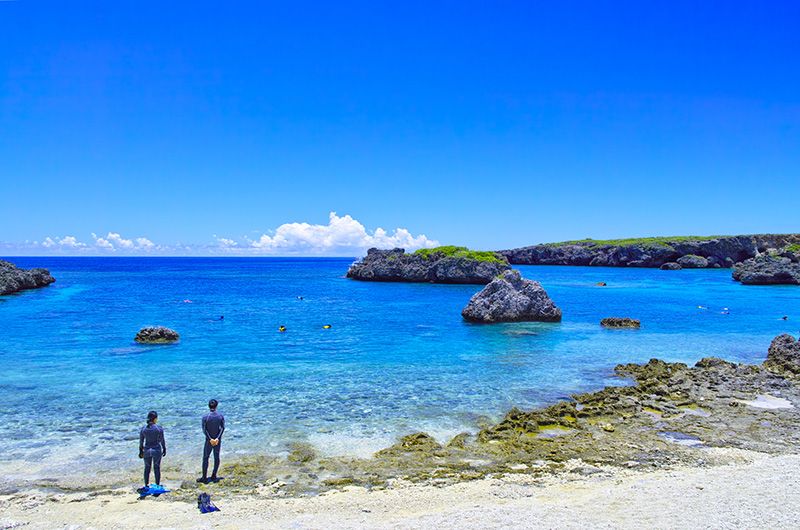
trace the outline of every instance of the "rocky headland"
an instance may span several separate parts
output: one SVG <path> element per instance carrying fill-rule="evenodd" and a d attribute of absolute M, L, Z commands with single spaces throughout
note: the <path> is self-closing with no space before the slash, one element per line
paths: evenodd
<path fill-rule="evenodd" d="M 663 237 L 615 240 L 583 240 L 543 244 L 508 250 L 498 251 L 512 264 L 635 267 L 660 267 L 668 263 L 677 263 L 682 268 L 728 268 L 739 262 L 746 260 L 770 249 L 778 249 L 794 244 L 800 244 L 800 234 L 759 234 L 761 235 Z M 678 269 L 673 264 L 667 269 Z"/>
<path fill-rule="evenodd" d="M 383 250 L 374 248 L 370 249 L 365 257 L 351 265 L 347 273 L 348 278 L 365 281 L 396 282 L 418 282 L 464 284 L 487 284 L 495 277 L 511 267 L 503 256 L 493 252 L 473 251 L 463 247 L 447 246 L 420 250 L 413 253 L 406 253 L 404 249 Z"/>
<path fill-rule="evenodd" d="M 463 318 L 472 322 L 489 323 L 531 321 L 556 322 L 561 321 L 562 313 L 538 282 L 522 278 L 519 271 L 511 269 L 504 272 L 496 277 L 480 291 L 473 296 L 462 312 Z"/>
<path fill-rule="evenodd" d="M 775 252 L 764 253 L 734 265 L 732 276 L 734 280 L 750 285 L 764 285 L 777 284 L 800 285 L 800 245 L 794 245 Z"/>
<path fill-rule="evenodd" d="M 55 278 L 50 274 L 48 270 L 43 268 L 25 269 L 20 269 L 8 261 L 0 260 L 0 295 L 5 295 L 14 293 L 25 290 L 43 287 L 55 282 Z"/>

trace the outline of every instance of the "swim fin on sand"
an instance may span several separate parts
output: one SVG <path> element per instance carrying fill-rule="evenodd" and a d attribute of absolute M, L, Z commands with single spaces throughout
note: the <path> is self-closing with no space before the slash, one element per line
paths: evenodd
<path fill-rule="evenodd" d="M 211 501 L 211 496 L 207 493 L 204 492 L 200 494 L 199 493 L 197 502 L 198 508 L 202 514 L 220 511 Z"/>
<path fill-rule="evenodd" d="M 149 484 L 151 485 L 137 489 L 137 493 L 139 493 L 141 499 L 150 496 L 158 497 L 159 495 L 171 492 L 163 486 L 155 484 Z"/>

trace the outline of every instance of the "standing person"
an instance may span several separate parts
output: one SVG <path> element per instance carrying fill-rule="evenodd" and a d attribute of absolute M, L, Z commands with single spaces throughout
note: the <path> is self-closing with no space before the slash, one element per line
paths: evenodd
<path fill-rule="evenodd" d="M 217 474 L 220 463 L 221 438 L 225 429 L 225 420 L 223 415 L 217 412 L 218 401 L 212 398 L 208 404 L 210 412 L 206 414 L 202 417 L 202 427 L 205 438 L 202 466 L 202 477 L 196 481 L 203 483 L 214 482 L 218 480 Z M 210 480 L 207 474 L 210 454 L 213 452 L 214 458 L 214 466 Z"/>
<path fill-rule="evenodd" d="M 137 490 L 141 493 L 147 490 L 149 486 L 150 472 L 152 467 L 155 477 L 155 484 L 161 486 L 161 479 L 160 464 L 162 458 L 167 452 L 163 428 L 157 424 L 158 416 L 157 411 L 150 411 L 147 416 L 147 425 L 140 430 L 139 451 L 139 458 L 143 458 L 144 462 L 144 487 Z"/>

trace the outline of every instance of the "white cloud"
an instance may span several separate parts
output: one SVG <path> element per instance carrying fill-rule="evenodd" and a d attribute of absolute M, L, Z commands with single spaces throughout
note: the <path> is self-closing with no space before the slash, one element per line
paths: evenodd
<path fill-rule="evenodd" d="M 36 253 L 47 253 L 87 255 L 119 254 L 124 255 L 150 254 L 163 255 L 270 255 L 355 256 L 363 254 L 370 247 L 387 248 L 401 247 L 410 250 L 438 246 L 438 241 L 430 239 L 423 234 L 414 235 L 404 228 L 396 228 L 391 232 L 379 227 L 371 231 L 366 229 L 364 225 L 349 215 L 338 216 L 335 212 L 330 212 L 328 224 L 314 224 L 303 222 L 285 223 L 255 239 L 243 237 L 237 239 L 213 235 L 213 243 L 160 245 L 145 237 L 126 238 L 117 232 L 109 232 L 103 237 L 91 232 L 91 241 L 86 243 L 71 235 L 60 237 L 46 237 L 40 242 L 27 242 L 23 245 L 0 242 L 3 248 L 32 250 Z"/>
<path fill-rule="evenodd" d="M 437 246 L 438 242 L 424 235 L 414 236 L 406 229 L 400 227 L 389 233 L 382 228 L 377 228 L 370 234 L 363 225 L 349 215 L 339 216 L 334 212 L 330 212 L 328 225 L 301 223 L 287 223 L 278 227 L 272 235 L 263 234 L 256 240 L 250 242 L 250 247 L 259 253 L 271 254 L 346 255 L 361 253 L 370 247 L 389 248 L 400 247 L 412 250 L 420 248 Z"/>

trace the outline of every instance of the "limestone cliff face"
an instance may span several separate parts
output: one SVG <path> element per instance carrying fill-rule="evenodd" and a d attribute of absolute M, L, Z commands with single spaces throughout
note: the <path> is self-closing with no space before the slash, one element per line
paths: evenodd
<path fill-rule="evenodd" d="M 55 282 L 55 278 L 52 277 L 47 269 L 40 268 L 36 268 L 28 270 L 18 268 L 13 264 L 9 262 L 0 260 L 0 295 L 4 295 L 13 293 L 24 290 L 37 288 L 45 286 Z"/>
<path fill-rule="evenodd" d="M 686 267 L 728 268 L 769 249 L 780 249 L 788 245 L 800 243 L 800 234 L 764 234 L 700 238 L 660 238 L 640 241 L 634 240 L 607 243 L 589 240 L 563 243 L 543 244 L 508 250 L 498 251 L 512 264 L 635 267 L 659 267 L 665 263 L 676 262 Z"/>
<path fill-rule="evenodd" d="M 475 259 L 464 255 L 448 255 L 444 253 L 431 252 L 423 255 L 405 253 L 404 249 L 382 250 L 373 248 L 369 250 L 366 256 L 352 265 L 346 274 L 348 278 L 365 281 L 450 283 L 463 284 L 487 284 L 497 275 L 510 268 L 504 257 L 492 254 L 490 260 Z"/>

